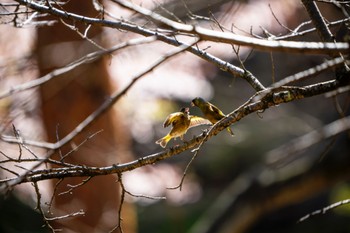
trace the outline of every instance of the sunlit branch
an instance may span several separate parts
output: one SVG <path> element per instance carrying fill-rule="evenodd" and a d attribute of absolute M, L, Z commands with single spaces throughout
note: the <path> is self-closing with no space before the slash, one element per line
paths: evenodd
<path fill-rule="evenodd" d="M 202 27 L 179 23 L 171 20 L 160 15 L 147 9 L 132 3 L 128 1 L 122 0 L 111 0 L 127 8 L 135 11 L 141 14 L 151 18 L 156 21 L 164 24 L 172 28 L 177 31 L 188 32 L 198 36 L 201 40 L 205 40 L 218 42 L 245 46 L 249 46 L 255 49 L 266 51 L 271 51 L 303 53 L 329 53 L 333 54 L 339 49 L 345 52 L 350 47 L 345 43 L 328 43 L 306 42 L 282 41 L 278 41 L 264 40 L 240 35 L 236 35 L 232 33 L 215 31 L 210 29 L 206 29 Z"/>
<path fill-rule="evenodd" d="M 236 35 L 232 33 L 222 32 L 206 29 L 199 26 L 195 26 L 191 25 L 178 23 L 174 24 L 173 21 L 167 26 L 172 26 L 176 27 L 175 30 L 194 34 L 202 40 L 246 46 L 252 47 L 252 48 L 264 51 L 273 51 L 308 54 L 333 54 L 341 52 L 347 52 L 349 48 L 348 43 L 332 43 L 310 42 L 279 41 L 264 40 L 240 35 Z M 26 0 L 15 0 L 19 3 L 38 11 L 48 13 L 57 17 L 67 19 L 83 22 L 87 24 L 92 24 L 125 30 L 146 36 L 150 36 L 155 34 L 155 32 L 151 30 L 143 28 L 139 26 L 119 21 L 112 21 L 87 17 L 72 13 L 63 11 L 53 7 L 42 5 L 38 3 Z M 159 38 L 159 40 L 166 41 Z"/>
<path fill-rule="evenodd" d="M 81 133 L 84 129 L 90 125 L 105 112 L 125 94 L 136 82 L 147 74 L 151 72 L 156 68 L 174 56 L 186 50 L 189 46 L 180 46 L 162 56 L 146 69 L 135 76 L 129 84 L 125 88 L 120 91 L 116 91 L 110 98 L 100 105 L 98 109 L 89 116 L 83 121 L 72 131 L 62 139 L 55 143 L 46 143 L 45 145 L 50 146 L 45 148 L 52 150 L 47 157 L 48 159 L 53 151 L 58 149 L 70 142 L 76 136 Z M 4 181 L 11 181 L 5 185 L 7 186 L 11 182 L 10 186 L 20 183 L 22 179 L 24 179 L 27 174 L 24 174 L 14 180 L 10 179 L 1 180 Z M 23 143 L 29 145 L 27 141 L 22 140 L 18 141 L 18 139 L 9 137 L 2 137 L 2 140 L 9 142 L 18 143 Z M 33 167 L 30 171 L 34 171 L 41 163 L 39 163 Z M 37 145 L 41 143 L 36 142 L 30 145 Z M 76 166 L 79 168 L 85 169 L 80 166 Z M 0 185 L 2 183 L 0 180 Z"/>
<path fill-rule="evenodd" d="M 306 25 L 311 23 L 311 21 L 307 21 L 302 23 L 298 26 L 291 32 L 285 35 L 279 36 L 274 37 L 275 40 L 282 40 L 289 39 L 305 35 L 308 33 L 315 32 L 316 30 L 316 28 L 312 28 L 303 30 L 300 30 L 302 27 Z M 347 18 L 338 20 L 334 21 L 328 22 L 325 24 L 329 27 L 331 27 L 345 23 L 350 21 L 350 18 Z"/>
<path fill-rule="evenodd" d="M 275 88 L 283 86 L 288 84 L 306 79 L 314 76 L 334 67 L 335 67 L 345 63 L 344 58 L 340 57 L 338 57 L 333 59 L 325 61 L 325 62 L 321 64 L 303 71 L 297 73 L 287 77 L 279 81 L 272 84 L 272 88 Z"/>
<path fill-rule="evenodd" d="M 138 38 L 123 42 L 110 48 L 106 50 L 101 50 L 87 54 L 80 58 L 61 68 L 56 69 L 49 73 L 41 77 L 13 87 L 8 90 L 4 91 L 0 94 L 0 99 L 4 98 L 16 93 L 40 86 L 41 85 L 60 76 L 61 75 L 70 71 L 83 64 L 90 63 L 100 58 L 105 55 L 110 54 L 118 50 L 131 46 L 143 44 L 152 42 L 157 38 L 153 37 L 148 37 L 146 38 Z"/>
<path fill-rule="evenodd" d="M 330 42 L 334 40 L 334 38 L 332 34 L 327 26 L 325 21 L 314 0 L 302 0 L 302 2 L 304 5 L 312 21 L 316 28 L 318 33 L 323 41 Z"/>
<path fill-rule="evenodd" d="M 156 61 L 152 64 L 146 69 L 133 77 L 132 81 L 121 91 L 117 91 L 113 94 L 104 103 L 100 105 L 98 109 L 89 116 L 83 121 L 72 131 L 62 139 L 55 143 L 40 142 L 27 140 L 26 139 L 25 144 L 53 150 L 59 149 L 59 148 L 68 143 L 76 136 L 80 133 L 106 111 L 124 95 L 138 80 L 155 69 L 157 67 L 166 61 L 173 56 L 186 50 L 191 45 L 182 46 L 178 47 L 166 54 L 162 56 Z M 1 139 L 6 142 L 13 143 L 19 143 L 18 139 L 9 136 L 1 135 Z"/>
<path fill-rule="evenodd" d="M 277 92 L 272 92 L 268 94 L 263 98 L 256 102 L 247 102 L 229 114 L 224 118 L 211 127 L 209 132 L 201 135 L 189 141 L 183 143 L 182 145 L 173 147 L 157 153 L 142 157 L 137 160 L 121 164 L 104 167 L 92 167 L 80 166 L 60 168 L 55 168 L 43 170 L 33 170 L 24 177 L 19 178 L 15 177 L 13 178 L 0 180 L 0 191 L 17 184 L 28 182 L 35 182 L 50 179 L 60 179 L 68 177 L 91 177 L 110 174 L 119 174 L 126 171 L 130 171 L 143 166 L 153 164 L 157 162 L 181 153 L 185 151 L 196 147 L 201 144 L 203 140 L 207 140 L 216 135 L 227 127 L 248 115 L 255 112 L 267 109 L 271 107 L 296 100 L 314 96 L 328 92 L 336 89 L 339 85 L 336 80 L 303 87 L 286 87 L 282 90 Z"/>
<path fill-rule="evenodd" d="M 311 213 L 306 215 L 298 220 L 298 222 L 302 222 L 308 219 L 317 215 L 325 214 L 329 211 L 334 209 L 338 207 L 346 205 L 350 203 L 350 199 L 346 199 L 332 204 L 328 206 L 318 210 L 314 211 Z"/>
<path fill-rule="evenodd" d="M 186 44 L 178 41 L 171 36 L 167 36 L 157 31 L 153 31 L 133 24 L 129 24 L 124 22 L 118 21 L 111 21 L 80 16 L 81 15 L 72 14 L 68 12 L 61 11 L 55 8 L 50 9 L 42 5 L 33 3 L 33 8 L 37 10 L 47 12 L 55 11 L 51 13 L 61 18 L 72 19 L 78 21 L 82 21 L 90 25 L 102 25 L 108 27 L 129 31 L 145 36 L 155 36 L 159 40 L 171 45 L 176 46 L 186 46 Z M 199 49 L 195 46 L 191 46 L 186 50 L 197 56 L 215 65 L 220 69 L 228 72 L 235 76 L 240 77 L 246 80 L 256 91 L 260 91 L 266 88 L 259 82 L 259 80 L 250 73 L 240 68 L 233 65 L 226 61 L 220 59 L 205 51 Z M 26 1 L 20 1 L 21 3 L 26 4 Z"/>

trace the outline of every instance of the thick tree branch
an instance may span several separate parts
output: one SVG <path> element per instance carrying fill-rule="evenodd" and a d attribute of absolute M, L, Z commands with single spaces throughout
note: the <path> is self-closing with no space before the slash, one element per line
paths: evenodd
<path fill-rule="evenodd" d="M 316 1 L 310 0 L 302 0 L 303 3 L 312 21 L 315 26 L 318 33 L 323 42 L 332 42 L 337 43 L 334 37 L 328 27 L 315 2 Z M 349 78 L 348 78 L 350 70 L 349 66 L 345 64 L 344 65 L 344 66 L 336 69 L 336 77 L 339 81 L 347 83 L 349 82 Z M 339 55 L 344 58 L 344 56 L 342 52 L 333 55 L 333 57 Z M 343 53 L 346 54 L 348 53 Z"/>
<path fill-rule="evenodd" d="M 334 41 L 334 37 L 327 26 L 325 21 L 321 14 L 314 0 L 302 0 L 302 2 L 304 5 L 313 23 L 314 24 L 319 35 L 323 42 L 330 42 Z"/>
<path fill-rule="evenodd" d="M 336 54 L 342 52 L 346 52 L 350 49 L 348 43 L 329 43 L 307 42 L 279 41 L 271 41 L 248 37 L 231 33 L 215 31 L 197 26 L 176 23 L 176 26 L 173 24 L 168 25 L 176 27 L 175 30 L 193 34 L 200 38 L 202 40 L 246 46 L 252 47 L 252 48 L 264 51 L 270 51 L 309 54 Z M 92 18 L 64 11 L 53 7 L 42 5 L 38 3 L 26 0 L 15 0 L 19 3 L 37 11 L 50 14 L 60 18 L 82 22 L 88 25 L 90 24 L 104 26 L 112 28 L 125 30 L 146 36 L 159 35 L 158 39 L 164 42 L 169 43 L 160 33 L 131 24 L 119 21 L 114 21 Z"/>
<path fill-rule="evenodd" d="M 328 81 L 307 86 L 301 87 L 281 87 L 278 89 L 269 89 L 262 91 L 258 95 L 254 95 L 248 102 L 244 104 L 239 108 L 229 114 L 224 118 L 215 124 L 212 129 L 209 133 L 207 137 L 209 138 L 215 135 L 220 131 L 228 127 L 234 123 L 240 120 L 247 115 L 253 112 L 264 110 L 282 103 L 287 103 L 296 100 L 310 97 L 328 92 L 340 87 L 340 83 L 336 80 Z"/>
<path fill-rule="evenodd" d="M 116 91 L 90 115 L 62 139 L 54 143 L 31 141 L 21 137 L 14 127 L 15 137 L 0 135 L 0 140 L 17 144 L 20 153 L 10 156 L 0 151 L 0 171 L 5 175 L 0 181 L 0 193 L 10 190 L 21 183 L 33 183 L 37 197 L 37 207 L 48 227 L 50 227 L 49 221 L 82 215 L 83 211 L 54 218 L 48 218 L 41 207 L 41 191 L 38 185 L 40 181 L 57 179 L 49 206 L 50 210 L 55 196 L 70 192 L 83 186 L 96 176 L 117 175 L 122 190 L 119 208 L 119 220 L 117 226 L 110 231 L 123 230 L 121 226 L 121 215 L 125 194 L 133 195 L 125 189 L 122 178 L 123 173 L 167 159 L 187 151 L 194 152 L 192 159 L 186 168 L 180 184 L 180 190 L 188 168 L 199 153 L 199 148 L 223 130 L 253 113 L 263 112 L 271 107 L 322 94 L 334 95 L 349 91 L 348 64 L 349 43 L 336 42 L 314 1 L 302 0 L 316 28 L 298 32 L 305 22 L 294 30 L 290 30 L 290 35 L 283 37 L 272 36 L 268 39 L 238 35 L 227 31 L 217 22 L 222 31 L 217 31 L 199 26 L 174 21 L 146 8 L 124 0 L 110 0 L 125 8 L 137 13 L 159 26 L 148 28 L 148 23 L 143 25 L 118 19 L 105 13 L 103 5 L 99 5 L 96 10 L 101 14 L 95 18 L 65 11 L 65 5 L 52 1 L 15 0 L 18 4 L 13 14 L 20 19 L 9 21 L 17 27 L 38 19 L 41 14 L 60 21 L 73 30 L 78 30 L 77 24 L 86 28 L 85 33 L 77 33 L 97 46 L 92 40 L 85 38 L 89 29 L 101 26 L 134 33 L 139 38 L 124 42 L 107 50 L 101 47 L 99 51 L 87 55 L 38 79 L 14 87 L 0 94 L 0 99 L 22 91 L 37 87 L 85 63 L 90 62 L 114 51 L 131 45 L 159 41 L 172 45 L 174 49 L 150 64 L 147 68 L 134 76 L 129 84 L 123 89 Z M 177 146 L 121 164 L 108 164 L 109 166 L 70 164 L 63 159 L 79 149 L 80 145 L 56 160 L 51 159 L 51 155 L 70 142 L 90 126 L 116 103 L 143 77 L 174 56 L 184 51 L 188 51 L 221 69 L 245 80 L 253 87 L 256 93 L 243 104 L 200 135 Z M 283 176 L 283 183 L 278 180 L 282 167 L 260 166 L 244 172 L 221 196 L 221 212 L 214 206 L 197 226 L 196 232 L 216 232 L 223 229 L 232 232 L 244 232 L 263 216 L 287 205 L 298 203 L 330 187 L 338 181 L 347 180 L 350 176 L 349 170 L 343 161 L 335 161 L 335 166 L 320 167 L 323 163 L 303 166 L 291 175 Z M 266 88 L 259 79 L 246 70 L 237 50 L 242 45 L 260 51 L 308 54 L 330 55 L 333 59 L 283 79 Z M 316 131 L 311 132 L 276 149 L 269 154 L 271 162 L 278 162 L 289 155 L 303 150 L 320 141 L 332 137 L 350 129 L 350 117 L 346 117 L 346 111 L 338 109 L 342 118 Z M 213 44 L 224 43 L 232 47 L 237 56 L 242 68 L 235 66 L 208 53 L 204 49 L 200 49 L 201 41 L 209 41 Z M 306 86 L 285 86 L 324 72 L 331 68 L 336 68 L 336 80 L 321 82 Z M 291 38 L 316 29 L 324 42 L 284 41 L 280 38 Z M 30 159 L 22 157 L 22 149 L 31 150 L 27 145 L 37 146 L 48 150 L 46 156 L 38 157 L 33 153 Z M 84 177 L 83 182 L 73 185 L 68 185 L 68 191 L 58 193 L 58 186 L 73 177 Z M 22 19 L 23 9 L 30 9 L 26 11 L 28 20 Z M 346 78 L 346 82 L 340 81 L 338 73 Z M 314 161 L 312 156 L 305 156 L 304 160 Z M 320 213 L 318 209 L 306 217 Z M 275 76 L 275 63 L 271 67 Z M 341 22 L 350 21 L 347 16 Z M 338 204 L 349 203 L 349 199 L 345 201 Z M 145 194 L 138 196 L 149 198 Z M 88 137 L 81 144 L 92 138 Z M 332 207 L 321 210 L 325 212 Z M 58 166 L 42 166 L 45 164 Z M 15 170 L 14 166 L 23 170 Z M 339 69 L 340 65 L 346 69 Z M 163 30 L 160 25 L 167 28 Z"/>
<path fill-rule="evenodd" d="M 35 182 L 50 179 L 60 179 L 68 177 L 90 177 L 112 174 L 119 174 L 126 171 L 130 171 L 143 166 L 153 164 L 157 162 L 181 153 L 187 150 L 197 147 L 205 141 L 216 135 L 227 127 L 252 113 L 270 108 L 270 107 L 300 99 L 310 97 L 328 92 L 334 90 L 339 87 L 339 83 L 335 80 L 303 87 L 284 87 L 269 93 L 265 93 L 264 97 L 255 102 L 251 102 L 251 100 L 235 110 L 213 126 L 208 133 L 205 133 L 181 145 L 170 148 L 161 152 L 146 156 L 136 160 L 127 163 L 114 165 L 105 167 L 92 167 L 80 166 L 39 170 L 29 172 L 24 176 L 17 177 L 0 180 L 0 191 L 18 184 L 28 182 Z M 251 99 L 254 100 L 253 96 Z"/>
<path fill-rule="evenodd" d="M 157 31 L 148 30 L 148 29 L 123 22 L 119 21 L 111 21 L 99 19 L 91 18 L 74 14 L 67 12 L 51 7 L 47 7 L 43 5 L 36 3 L 24 1 L 18 1 L 22 4 L 32 6 L 36 10 L 48 13 L 63 19 L 71 19 L 74 21 L 81 21 L 89 25 L 98 25 L 102 24 L 104 26 L 129 31 L 145 36 L 150 37 L 154 37 L 161 41 L 174 46 L 187 46 L 187 44 L 181 42 L 172 36 L 167 36 Z M 250 73 L 245 70 L 235 66 L 198 48 L 197 46 L 190 46 L 186 49 L 193 54 L 215 65 L 220 69 L 228 72 L 235 76 L 245 79 L 256 91 L 260 91 L 266 88 L 259 82 L 259 80 Z M 57 73 L 50 73 L 39 80 L 16 87 L 8 91 L 1 93 L 0 97 L 5 97 L 10 95 L 16 92 L 20 91 L 37 86 L 38 82 L 44 82 L 55 77 Z M 62 72 L 67 68 L 65 67 L 53 72 Z M 91 56 L 92 54 L 86 55 Z"/>

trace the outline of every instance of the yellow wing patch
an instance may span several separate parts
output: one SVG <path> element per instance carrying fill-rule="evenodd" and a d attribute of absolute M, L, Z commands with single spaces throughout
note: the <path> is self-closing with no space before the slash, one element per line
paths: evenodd
<path fill-rule="evenodd" d="M 168 116 L 164 122 L 163 125 L 164 128 L 168 127 L 169 125 L 173 124 L 177 121 L 181 119 L 182 116 L 183 118 L 184 114 L 181 112 L 175 112 L 177 113 L 173 113 L 169 115 Z"/>
<path fill-rule="evenodd" d="M 190 117 L 189 115 L 190 119 L 190 124 L 189 128 L 194 127 L 200 125 L 212 125 L 212 123 L 207 119 L 205 119 L 201 117 L 191 115 Z"/>

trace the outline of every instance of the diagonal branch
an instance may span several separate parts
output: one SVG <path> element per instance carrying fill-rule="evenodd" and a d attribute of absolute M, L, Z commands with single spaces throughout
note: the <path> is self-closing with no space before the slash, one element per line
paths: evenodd
<path fill-rule="evenodd" d="M 208 134 L 204 133 L 197 137 L 178 146 L 173 147 L 157 153 L 142 157 L 133 161 L 121 164 L 104 167 L 92 167 L 80 166 L 31 171 L 24 177 L 18 177 L 0 180 L 0 191 L 4 191 L 7 188 L 21 183 L 34 182 L 50 179 L 60 179 L 68 177 L 84 177 L 91 176 L 91 177 L 110 174 L 120 174 L 126 171 L 130 171 L 143 166 L 153 164 L 157 162 L 179 154 L 185 151 L 196 147 L 201 144 L 203 140 L 207 141 L 212 137 L 216 135 L 227 127 L 248 115 L 255 112 L 267 109 L 271 107 L 296 100 L 314 96 L 334 90 L 339 87 L 339 82 L 334 80 L 304 87 L 285 87 L 284 89 L 274 92 L 268 93 L 264 98 L 252 103 L 249 101 L 232 112 L 220 121 L 215 124 Z"/>
<path fill-rule="evenodd" d="M 91 18 L 67 12 L 51 7 L 47 7 L 34 2 L 30 2 L 23 0 L 19 0 L 19 3 L 29 6 L 38 11 L 48 13 L 52 15 L 56 16 L 62 19 L 71 19 L 75 21 L 81 21 L 89 25 L 102 25 L 107 27 L 129 31 L 145 36 L 150 37 L 154 37 L 158 40 L 174 46 L 187 46 L 186 44 L 179 41 L 171 35 L 172 36 L 167 36 L 157 31 L 153 31 L 145 28 L 124 22 L 120 21 L 113 21 Z M 260 91 L 266 88 L 261 84 L 259 80 L 250 73 L 243 69 L 235 66 L 230 63 L 210 54 L 205 51 L 200 49 L 196 46 L 189 46 L 187 49 L 189 52 L 215 65 L 220 69 L 228 72 L 235 76 L 245 79 L 256 91 Z M 4 97 L 9 95 L 14 92 L 23 90 L 25 88 L 30 88 L 38 85 L 35 83 L 29 83 L 18 87 L 19 90 L 11 90 L 7 92 L 0 94 L 0 97 Z M 42 80 L 40 80 L 44 82 L 44 78 L 49 79 L 53 77 L 44 76 Z M 31 87 L 27 87 L 27 85 Z"/>
<path fill-rule="evenodd" d="M 33 141 L 31 145 L 37 145 L 46 146 L 44 148 L 52 150 L 48 153 L 47 158 L 56 150 L 60 148 L 70 142 L 75 137 L 94 122 L 105 112 L 123 96 L 124 96 L 129 89 L 140 79 L 171 58 L 176 55 L 186 50 L 188 47 L 187 45 L 178 47 L 171 51 L 166 54 L 153 63 L 149 68 L 143 71 L 134 77 L 130 83 L 123 89 L 121 91 L 117 91 L 108 99 L 94 112 L 90 115 L 83 121 L 72 131 L 62 139 L 55 143 L 46 143 L 44 144 Z M 9 142 L 28 144 L 32 142 L 25 142 L 21 140 L 19 142 L 17 138 L 3 137 L 2 135 L 2 140 Z M 29 171 L 22 175 L 17 177 L 13 184 L 9 186 L 14 185 L 19 183 L 30 173 Z M 42 164 L 42 162 L 35 165 L 30 171 L 34 171 L 36 168 Z M 81 168 L 81 166 L 77 166 L 76 168 Z M 196 41 L 192 43 L 198 43 Z"/>
<path fill-rule="evenodd" d="M 252 47 L 252 48 L 264 51 L 273 51 L 308 54 L 333 54 L 341 52 L 347 52 L 349 48 L 348 43 L 329 43 L 307 42 L 281 41 L 273 41 L 254 38 L 240 35 L 236 35 L 232 33 L 222 32 L 206 29 L 202 27 L 178 23 L 176 22 L 176 26 L 175 30 L 196 35 L 198 37 L 202 40 L 246 46 Z M 88 24 L 104 26 L 117 29 L 125 30 L 146 36 L 154 35 L 154 31 L 132 24 L 120 21 L 113 21 L 87 17 L 57 9 L 51 6 L 47 6 L 28 0 L 15 0 L 19 3 L 38 11 L 50 14 L 57 17 L 82 22 Z M 160 36 L 157 38 L 164 42 L 169 43 Z M 171 24 L 167 26 L 174 26 L 175 24 Z"/>
<path fill-rule="evenodd" d="M 288 159 L 288 161 L 295 160 L 297 155 L 299 155 L 298 152 L 302 151 L 319 142 L 322 140 L 333 137 L 345 131 L 350 130 L 350 116 L 342 118 L 331 123 L 325 126 L 319 130 L 315 130 L 304 135 L 300 137 L 288 142 L 288 144 L 283 145 L 271 151 L 267 155 L 269 164 L 279 164 L 284 162 L 284 160 Z"/>
<path fill-rule="evenodd" d="M 350 199 L 346 199 L 332 204 L 321 209 L 313 211 L 312 213 L 306 215 L 301 218 L 300 218 L 298 222 L 302 222 L 308 219 L 317 215 L 324 214 L 325 214 L 329 211 L 334 209 L 338 207 L 350 204 Z"/>
<path fill-rule="evenodd" d="M 215 31 L 210 29 L 206 29 L 202 27 L 185 24 L 173 21 L 147 9 L 137 5 L 125 0 L 111 0 L 124 7 L 132 10 L 145 16 L 149 17 L 158 22 L 166 25 L 172 28 L 177 31 L 192 33 L 196 35 L 203 40 L 232 44 L 252 47 L 252 48 L 264 51 L 294 52 L 301 53 L 316 53 L 321 52 L 316 50 L 323 48 L 327 50 L 327 48 L 336 50 L 344 45 L 345 47 L 349 47 L 344 44 L 342 45 L 329 43 L 327 44 L 311 42 L 276 41 L 264 40 L 240 35 L 236 35 L 232 33 L 222 32 Z M 331 39 L 326 41 L 331 42 Z M 329 51 L 332 55 L 334 53 Z M 328 29 L 325 25 L 324 26 Z"/>
<path fill-rule="evenodd" d="M 272 86 L 273 88 L 277 88 L 288 84 L 306 79 L 317 75 L 325 71 L 334 67 L 337 67 L 345 63 L 347 63 L 346 62 L 343 57 L 338 57 L 333 59 L 325 61 L 325 62 L 321 64 L 303 71 L 297 73 L 287 77 L 279 81 L 274 83 Z"/>
<path fill-rule="evenodd" d="M 91 114 L 84 120 L 72 131 L 67 135 L 56 143 L 52 143 L 32 141 L 25 141 L 24 144 L 35 146 L 52 150 L 56 150 L 60 148 L 70 142 L 73 138 L 79 134 L 99 117 L 105 112 L 110 109 L 112 105 L 116 103 L 122 96 L 126 94 L 135 83 L 141 78 L 152 71 L 172 57 L 186 50 L 190 45 L 184 45 L 178 47 L 164 55 L 157 60 L 152 64 L 145 70 L 134 76 L 131 82 L 123 89 L 114 93 Z M 1 139 L 6 142 L 13 143 L 18 143 L 18 139 L 8 136 L 1 135 Z M 193 44 L 197 43 L 197 41 L 194 41 Z"/>
<path fill-rule="evenodd" d="M 334 41 L 334 37 L 327 26 L 325 21 L 320 12 L 314 0 L 302 0 L 302 2 L 306 9 L 312 21 L 315 26 L 318 33 L 321 39 L 326 42 L 330 42 Z"/>
<path fill-rule="evenodd" d="M 138 38 L 127 41 L 114 46 L 109 49 L 90 53 L 78 59 L 63 67 L 58 68 L 47 74 L 41 77 L 13 87 L 6 91 L 0 92 L 0 99 L 4 98 L 16 93 L 34 88 L 39 86 L 53 79 L 58 77 L 63 74 L 68 72 L 83 64 L 90 63 L 100 58 L 105 55 L 110 54 L 120 49 L 127 48 L 125 47 L 151 42 L 155 40 L 155 37 L 149 37 L 145 38 Z"/>

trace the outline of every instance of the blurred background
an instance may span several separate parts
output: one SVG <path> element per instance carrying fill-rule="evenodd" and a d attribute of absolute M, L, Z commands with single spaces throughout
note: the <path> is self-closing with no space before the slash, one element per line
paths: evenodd
<path fill-rule="evenodd" d="M 168 189 L 179 185 L 185 169 L 194 154 L 188 151 L 150 166 L 146 166 L 123 174 L 123 182 L 128 192 L 153 197 L 166 197 L 166 200 L 126 195 L 122 215 L 124 232 L 149 232 L 158 233 L 187 232 L 191 233 L 216 232 L 349 232 L 350 207 L 346 205 L 298 223 L 302 217 L 331 204 L 349 198 L 349 133 L 344 133 L 320 142 L 305 150 L 285 151 L 275 150 L 297 138 L 349 114 L 349 94 L 346 92 L 335 97 L 317 96 L 273 107 L 261 113 L 252 114 L 231 126 L 235 137 L 223 132 L 206 142 L 187 172 L 182 189 Z M 104 166 L 126 162 L 161 151 L 161 147 L 154 142 L 169 132 L 161 126 L 167 115 L 189 105 L 192 99 L 199 96 L 219 107 L 226 115 L 247 101 L 256 92 L 246 81 L 223 71 L 190 53 L 181 53 L 141 79 L 106 114 L 52 157 L 58 160 L 87 137 L 103 130 L 64 160 L 69 163 L 91 166 Z M 54 142 L 64 137 L 108 98 L 111 93 L 122 89 L 137 75 L 173 48 L 161 42 L 155 42 L 131 46 L 66 73 L 39 87 L 14 94 L 0 99 L 1 135 L 13 135 L 13 124 L 24 139 Z M 0 92 L 4 93 L 12 87 L 38 78 L 91 52 L 112 46 L 139 36 L 129 32 L 94 26 L 85 32 L 94 42 L 84 39 L 66 25 L 71 24 L 43 14 L 38 21 L 30 21 L 25 14 L 17 18 L 10 14 L 16 7 L 11 0 L 0 4 Z M 310 20 L 300 1 L 293 0 L 209 1 L 132 1 L 172 19 L 219 30 L 224 29 L 237 34 L 262 36 L 280 36 L 290 33 L 285 27 L 293 29 Z M 56 196 L 50 214 L 57 216 L 83 210 L 86 215 L 53 222 L 53 226 L 67 232 L 108 232 L 117 224 L 120 199 L 120 188 L 115 175 L 95 178 L 69 193 Z M 200 41 L 198 48 L 240 67 L 239 57 L 247 70 L 253 73 L 265 87 L 288 76 L 322 63 L 328 57 L 302 54 L 265 53 L 241 47 L 236 53 L 231 45 Z M 0 198 L 0 232 L 48 232 L 36 208 L 36 195 L 31 184 L 23 184 Z M 112 16 L 150 28 L 161 26 L 138 14 L 123 8 L 111 1 L 104 1 L 105 10 Z M 49 202 L 53 192 L 65 193 L 71 185 L 82 183 L 83 178 L 59 180 L 39 182 L 44 204 Z M 101 17 L 90 1 L 71 1 L 62 6 L 65 10 L 92 17 Z M 320 10 L 328 23 L 345 18 L 344 10 L 328 3 L 319 3 Z M 299 83 L 305 85 L 335 79 L 334 71 L 330 70 Z M 344 22 L 330 28 L 337 39 L 342 42 L 349 32 Z M 0 141 L 1 155 L 18 156 L 18 146 Z M 319 41 L 317 33 L 313 32 L 289 40 Z M 189 140 L 208 127 L 200 126 L 189 130 L 184 139 Z M 38 148 L 30 148 L 37 156 L 45 156 L 46 150 Z M 76 21 L 73 26 L 83 33 L 87 26 Z M 191 115 L 203 116 L 197 108 L 190 108 Z M 12 175 L 0 168 L 1 179 Z M 182 143 L 179 139 L 169 143 L 168 147 Z M 306 29 L 314 27 L 310 22 L 301 27 Z M 23 158 L 30 158 L 28 151 L 24 151 Z M 25 170 L 11 165 L 12 169 Z"/>

